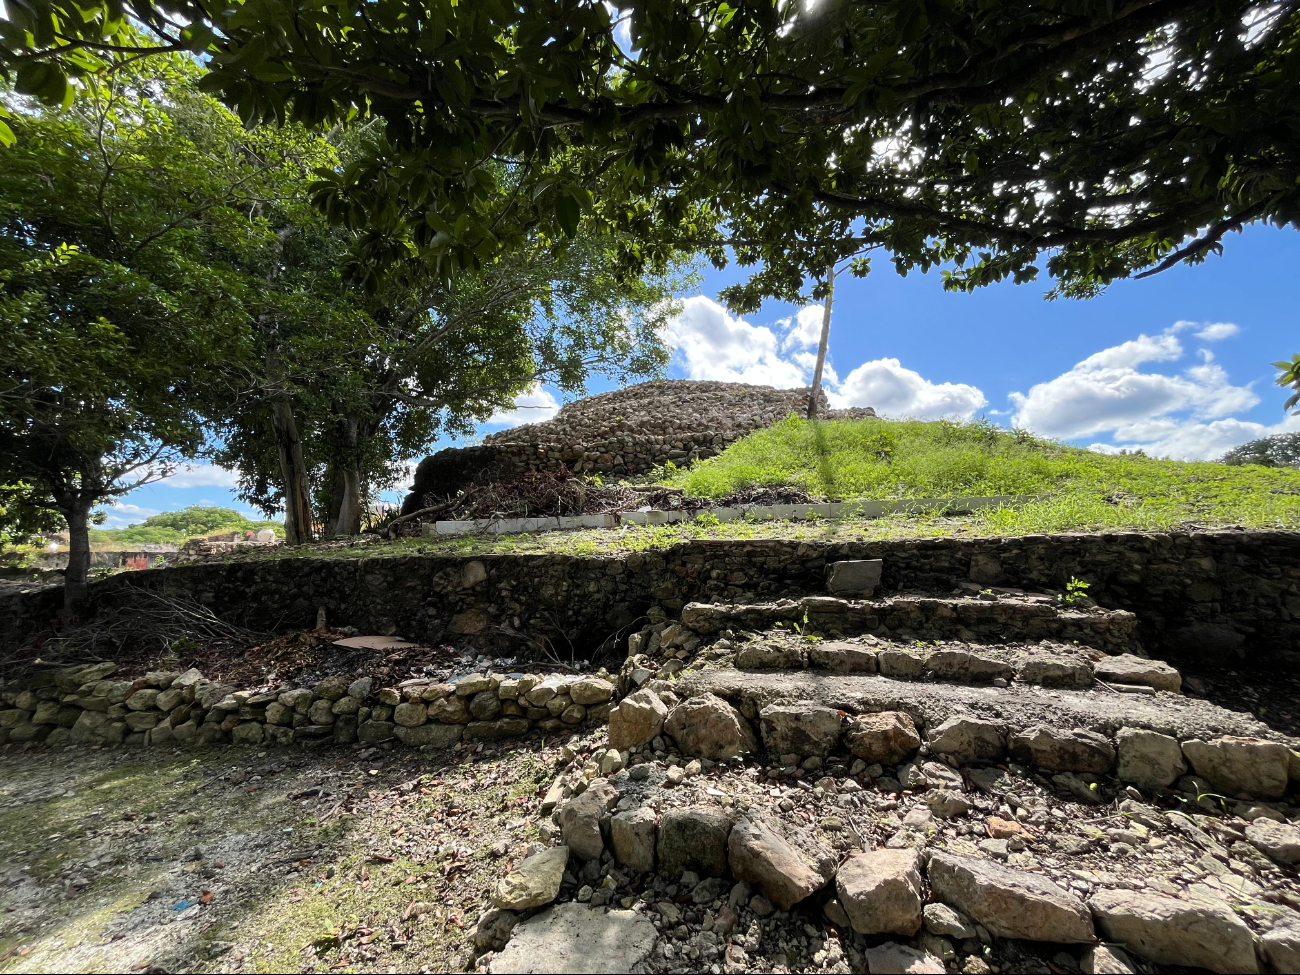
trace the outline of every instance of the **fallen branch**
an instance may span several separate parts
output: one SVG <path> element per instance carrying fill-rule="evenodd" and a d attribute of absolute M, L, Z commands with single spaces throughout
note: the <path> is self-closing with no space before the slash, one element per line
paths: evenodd
<path fill-rule="evenodd" d="M 465 501 L 469 491 L 467 494 L 438 505 L 423 508 L 405 515 L 399 516 L 389 523 L 386 530 L 386 537 L 390 540 L 396 540 L 395 527 L 399 524 L 404 523 L 423 516 L 443 513 L 454 508 Z"/>

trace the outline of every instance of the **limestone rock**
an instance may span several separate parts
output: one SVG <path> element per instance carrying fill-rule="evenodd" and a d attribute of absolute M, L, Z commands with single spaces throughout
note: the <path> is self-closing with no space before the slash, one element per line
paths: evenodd
<path fill-rule="evenodd" d="M 731 830 L 728 842 L 728 859 L 733 876 L 756 886 L 779 910 L 787 910 L 826 885 L 828 879 L 807 863 L 803 856 L 772 829 L 763 823 L 742 819 Z"/>
<path fill-rule="evenodd" d="M 1288 823 L 1280 823 L 1264 817 L 1258 817 L 1245 831 L 1247 839 L 1254 847 L 1277 863 L 1290 865 L 1300 862 L 1300 829 Z"/>
<path fill-rule="evenodd" d="M 587 676 L 575 681 L 568 691 L 574 703 L 585 706 L 603 704 L 611 699 L 614 689 L 613 684 L 606 680 L 593 676 Z"/>
<path fill-rule="evenodd" d="M 1153 790 L 1168 787 L 1187 771 L 1187 764 L 1184 758 L 1182 748 L 1176 739 L 1150 730 L 1133 728 L 1122 728 L 1117 732 L 1118 758 L 1116 776 L 1123 781 L 1131 782 L 1144 789 Z"/>
<path fill-rule="evenodd" d="M 663 813 L 659 824 L 657 850 L 659 873 L 675 878 L 688 869 L 705 876 L 725 877 L 728 868 L 727 845 L 733 820 L 726 814 L 716 809 L 671 809 Z"/>
<path fill-rule="evenodd" d="M 428 718 L 428 710 L 424 704 L 417 702 L 404 702 L 394 707 L 393 722 L 398 725 L 410 728 L 418 727 L 424 724 Z"/>
<path fill-rule="evenodd" d="M 947 971 L 941 959 L 927 951 L 891 942 L 887 942 L 865 950 L 868 970 L 873 975 L 884 973 L 891 975 L 942 975 Z"/>
<path fill-rule="evenodd" d="M 240 723 L 231 732 L 232 741 L 237 744 L 247 744 L 251 745 L 260 744 L 263 739 L 263 728 L 261 724 L 254 721 Z"/>
<path fill-rule="evenodd" d="M 526 733 L 530 726 L 528 719 L 520 717 L 503 717 L 492 721 L 472 721 L 464 726 L 463 733 L 465 740 L 498 740 L 518 737 Z"/>
<path fill-rule="evenodd" d="M 1134 975 L 1135 969 L 1127 954 L 1119 947 L 1108 945 L 1098 945 L 1084 950 L 1080 959 L 1079 966 L 1084 975 Z"/>
<path fill-rule="evenodd" d="M 986 861 L 935 853 L 930 858 L 928 876 L 934 897 L 954 907 L 985 927 L 995 936 L 1062 943 L 1092 943 L 1095 939 L 1092 917 L 1083 902 L 1045 877 Z"/>
<path fill-rule="evenodd" d="M 927 931 L 936 936 L 947 937 L 959 940 L 964 940 L 977 937 L 977 929 L 963 914 L 946 904 L 937 902 L 924 905 L 923 910 L 923 923 Z"/>
<path fill-rule="evenodd" d="M 451 724 L 463 724 L 468 722 L 470 718 L 465 698 L 453 695 L 432 702 L 427 705 L 427 715 L 430 720 Z"/>
<path fill-rule="evenodd" d="M 883 568 L 883 560 L 877 559 L 832 562 L 828 567 L 827 586 L 829 592 L 840 594 L 868 594 L 880 585 Z"/>
<path fill-rule="evenodd" d="M 794 754 L 805 757 L 810 756 L 826 758 L 838 743 L 841 727 L 841 714 L 837 710 L 811 702 L 804 701 L 791 704 L 773 704 L 763 708 L 759 715 L 761 734 L 765 748 L 772 755 Z"/>
<path fill-rule="evenodd" d="M 1282 918 L 1275 922 L 1269 930 L 1259 937 L 1258 941 L 1260 952 L 1273 971 L 1281 973 L 1300 972 L 1300 917 L 1293 912 L 1288 912 Z"/>
<path fill-rule="evenodd" d="M 567 862 L 569 850 L 564 845 L 545 850 L 521 861 L 512 872 L 501 878 L 493 895 L 493 904 L 499 909 L 517 911 L 532 909 L 550 903 L 558 896 Z"/>
<path fill-rule="evenodd" d="M 585 860 L 598 859 L 604 849 L 600 823 L 619 799 L 618 791 L 608 780 L 595 779 L 582 794 L 571 800 L 560 809 L 559 822 L 565 843 L 578 858 Z"/>
<path fill-rule="evenodd" d="M 923 676 L 925 669 L 925 661 L 922 656 L 905 650 L 891 649 L 880 651 L 877 656 L 877 662 L 880 673 L 891 678 L 901 680 L 916 680 Z"/>
<path fill-rule="evenodd" d="M 1003 758 L 1005 745 L 1001 730 L 996 723 L 982 719 L 955 715 L 929 731 L 928 737 L 931 750 L 936 753 L 950 755 L 960 764 L 991 764 Z"/>
<path fill-rule="evenodd" d="M 922 743 L 911 716 L 903 712 L 882 712 L 855 716 L 851 721 L 845 736 L 845 743 L 852 754 L 870 764 L 895 765 L 910 759 Z"/>
<path fill-rule="evenodd" d="M 891 933 L 912 936 L 922 927 L 921 878 L 919 852 L 913 849 L 883 849 L 856 854 L 840 866 L 836 879 L 838 897 L 855 931 L 864 934 Z"/>
<path fill-rule="evenodd" d="M 491 690 L 485 690 L 472 695 L 469 699 L 468 709 L 471 716 L 476 720 L 485 721 L 493 720 L 501 714 L 502 707 L 501 702 L 496 693 Z"/>
<path fill-rule="evenodd" d="M 448 748 L 460 741 L 464 731 L 463 726 L 434 723 L 427 723 L 416 727 L 397 725 L 393 727 L 392 732 L 402 743 L 410 747 Z M 359 725 L 358 730 L 359 737 L 361 733 Z"/>
<path fill-rule="evenodd" d="M 1093 664 L 1096 679 L 1111 683 L 1145 685 L 1164 691 L 1179 692 L 1181 688 L 1181 676 L 1175 668 L 1161 661 L 1143 658 L 1128 653 L 1104 657 Z"/>
<path fill-rule="evenodd" d="M 631 870 L 640 873 L 652 872 L 655 867 L 656 818 L 653 811 L 645 807 L 637 808 L 618 813 L 611 819 L 610 834 L 611 844 L 616 861 Z"/>
<path fill-rule="evenodd" d="M 1092 685 L 1094 678 L 1094 667 L 1085 657 L 1070 654 L 1034 652 L 1022 655 L 1016 659 L 1016 674 L 1023 682 L 1054 688 L 1085 689 Z"/>
<path fill-rule="evenodd" d="M 1224 736 L 1207 742 L 1194 739 L 1183 743 L 1183 752 L 1196 773 L 1230 797 L 1243 793 L 1254 796 L 1281 797 L 1287 787 L 1290 755 L 1287 748 L 1282 744 L 1261 739 L 1233 736 Z"/>
<path fill-rule="evenodd" d="M 1107 738 L 1095 732 L 1081 729 L 1059 729 L 1044 725 L 1035 725 L 1020 732 L 1014 733 L 1008 737 L 1008 749 L 1012 757 L 1024 762 L 1055 771 L 1102 773 L 1108 770 L 1114 762 L 1115 750 Z"/>
<path fill-rule="evenodd" d="M 877 655 L 875 650 L 858 644 L 834 641 L 817 643 L 809 652 L 809 666 L 839 673 L 874 673 L 877 668 Z"/>
<path fill-rule="evenodd" d="M 391 739 L 394 735 L 396 726 L 393 722 L 372 720 L 359 723 L 358 730 L 358 738 L 362 743 L 372 744 Z"/>
<path fill-rule="evenodd" d="M 958 649 L 940 649 L 932 652 L 925 659 L 925 670 L 930 674 L 943 680 L 965 682 L 985 682 L 1000 678 L 1009 680 L 1014 674 L 1014 669 L 1002 660 Z"/>
<path fill-rule="evenodd" d="M 336 701 L 346 695 L 350 681 L 341 676 L 332 676 L 319 681 L 313 689 L 316 697 L 332 702 Z"/>
<path fill-rule="evenodd" d="M 738 668 L 745 670 L 799 669 L 804 666 L 804 651 L 798 647 L 780 644 L 771 644 L 760 642 L 753 642 L 743 646 L 736 652 L 735 663 Z"/>
<path fill-rule="evenodd" d="M 669 710 L 654 692 L 642 688 L 624 698 L 609 714 L 609 745 L 621 751 L 637 748 L 659 735 L 663 728 Z"/>
<path fill-rule="evenodd" d="M 1221 973 L 1257 973 L 1258 969 L 1251 929 L 1224 903 L 1207 899 L 1183 900 L 1146 891 L 1103 890 L 1090 899 L 1089 905 L 1104 936 L 1109 940 L 1118 942 L 1134 953 L 1155 963 L 1202 968 Z"/>
<path fill-rule="evenodd" d="M 755 750 L 753 731 L 743 716 L 727 702 L 712 694 L 706 694 L 685 701 L 675 706 L 668 714 L 663 727 L 675 740 L 682 752 L 693 757 L 717 761 Z M 614 742 L 611 734 L 611 747 L 619 747 Z"/>
<path fill-rule="evenodd" d="M 639 969 L 649 955 L 659 934 L 653 924 L 645 915 L 629 910 L 595 911 L 582 904 L 570 903 L 554 907 L 517 925 L 505 949 L 491 959 L 487 970 L 494 975 L 521 975 L 609 973 L 620 975 Z"/>
<path fill-rule="evenodd" d="M 160 692 L 153 688 L 142 687 L 129 696 L 125 701 L 127 708 L 133 711 L 144 711 L 154 708 L 155 704 Z"/>

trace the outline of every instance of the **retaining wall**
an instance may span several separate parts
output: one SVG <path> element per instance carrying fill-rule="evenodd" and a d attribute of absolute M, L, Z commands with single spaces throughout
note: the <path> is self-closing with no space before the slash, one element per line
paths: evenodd
<path fill-rule="evenodd" d="M 462 557 L 419 555 L 351 559 L 310 557 L 185 565 L 116 576 L 92 586 L 92 599 L 103 605 L 131 600 L 134 587 L 191 590 L 220 615 L 255 629 L 313 626 L 318 607 L 325 607 L 331 624 L 411 638 L 527 653 L 545 644 L 566 655 L 571 647 L 582 655 L 621 635 L 656 604 L 675 617 L 688 601 L 755 601 L 825 592 L 825 565 L 843 559 L 882 558 L 885 564 L 880 592 L 948 592 L 964 581 L 1041 591 L 1060 591 L 1073 576 L 1090 583 L 1090 593 L 1103 607 L 1128 609 L 1139 616 L 1139 638 L 1150 653 L 1174 658 L 1300 650 L 1300 533 L 1287 531 L 1223 531 L 1187 533 L 1127 533 L 827 543 L 803 541 L 698 541 L 617 556 L 505 555 Z M 60 589 L 0 597 L 0 640 L 17 646 L 58 615 Z"/>

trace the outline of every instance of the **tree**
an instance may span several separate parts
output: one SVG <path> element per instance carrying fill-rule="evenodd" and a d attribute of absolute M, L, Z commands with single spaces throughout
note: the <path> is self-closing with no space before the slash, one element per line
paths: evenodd
<path fill-rule="evenodd" d="M 1271 467 L 1300 467 L 1300 433 L 1285 433 L 1255 440 L 1232 449 L 1221 458 L 1220 462 L 1233 465 L 1254 464 Z"/>
<path fill-rule="evenodd" d="M 1225 235 L 1257 220 L 1294 224 L 1300 216 L 1296 130 L 1300 127 L 1300 0 L 1034 0 L 1010 5 L 968 0 L 794 3 L 789 0 L 641 0 L 614 14 L 600 0 L 547 0 L 531 3 L 380 0 L 133 3 L 15 2 L 0 30 L 0 61 L 23 88 L 55 103 L 69 96 L 66 79 L 94 72 L 133 16 L 171 48 L 207 51 L 213 72 L 204 83 L 247 118 L 333 123 L 357 113 L 384 120 L 385 139 L 368 158 L 321 176 L 319 202 L 332 218 L 358 231 L 358 253 L 380 268 L 413 252 L 447 275 L 483 262 L 536 227 L 573 235 L 584 210 L 633 241 L 654 220 L 678 226 L 679 240 L 710 242 L 718 262 L 730 243 L 739 262 L 761 267 L 725 297 L 742 311 L 768 296 L 793 298 L 830 263 L 873 241 L 888 247 L 900 272 L 954 261 L 946 286 L 969 289 L 1001 278 L 1034 279 L 1041 256 L 1061 295 L 1087 295 L 1115 279 L 1200 260 L 1222 247 Z M 519 187 L 509 221 L 484 207 L 498 159 L 510 160 Z M 695 219 L 700 206 L 717 206 L 728 220 L 721 237 Z M 614 188 L 593 199 L 587 189 L 597 177 Z M 620 48 L 615 33 L 626 25 L 635 54 Z M 632 264 L 643 255 L 625 246 L 621 259 Z"/>
<path fill-rule="evenodd" d="M 407 473 L 405 462 L 421 455 L 439 435 L 464 434 L 541 382 L 566 392 L 580 392 L 593 372 L 625 380 L 659 372 L 668 358 L 660 334 L 677 307 L 673 299 L 692 279 L 686 259 L 680 256 L 656 273 L 621 276 L 613 271 L 610 242 L 589 237 L 562 249 L 540 238 L 446 287 L 415 259 L 363 302 L 371 325 L 363 343 L 328 370 L 301 369 L 290 395 L 302 435 L 306 469 L 327 535 L 359 532 L 363 502 Z M 221 460 L 244 471 L 241 496 L 269 512 L 281 503 L 264 425 L 255 413 L 241 412 L 231 416 Z M 285 355 L 297 360 L 299 351 L 290 346 Z M 300 337 L 314 344 L 317 334 Z"/>
<path fill-rule="evenodd" d="M 184 59 L 155 60 L 88 83 L 86 95 L 62 113 L 26 107 L 13 117 L 19 140 L 0 152 L 0 481 L 27 485 L 27 503 L 58 512 L 67 521 L 70 542 L 64 601 L 68 615 L 80 614 L 88 597 L 89 519 L 94 506 L 165 475 L 205 445 L 204 414 L 209 403 L 229 399 L 239 388 L 249 287 L 218 262 L 214 228 L 234 202 L 246 202 L 262 163 L 231 168 L 210 148 L 210 130 L 189 109 L 187 86 L 198 70 Z"/>

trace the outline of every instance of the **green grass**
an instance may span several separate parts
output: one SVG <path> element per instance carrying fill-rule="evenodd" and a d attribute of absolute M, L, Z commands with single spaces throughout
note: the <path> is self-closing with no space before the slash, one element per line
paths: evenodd
<path fill-rule="evenodd" d="M 812 423 L 792 418 L 746 437 L 719 455 L 672 476 L 670 483 L 700 497 L 719 497 L 755 486 L 791 485 L 820 496 L 877 500 L 999 495 L 1048 495 L 1043 500 L 982 514 L 973 520 L 999 533 L 1117 528 L 1160 530 L 1187 524 L 1295 527 L 1300 524 L 1300 470 L 1158 460 L 1136 454 L 1106 455 L 999 429 L 991 424 L 876 420 Z"/>

